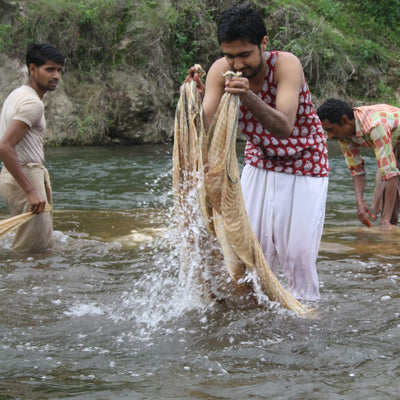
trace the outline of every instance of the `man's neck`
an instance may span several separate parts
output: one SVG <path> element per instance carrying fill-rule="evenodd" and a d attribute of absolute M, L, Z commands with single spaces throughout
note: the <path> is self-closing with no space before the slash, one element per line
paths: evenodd
<path fill-rule="evenodd" d="M 262 67 L 258 74 L 253 78 L 249 79 L 250 90 L 251 89 L 255 94 L 259 93 L 264 85 L 265 78 L 266 72 L 266 60 L 265 53 L 263 53 L 262 58 Z"/>
<path fill-rule="evenodd" d="M 28 82 L 25 84 L 30 87 L 36 91 L 40 99 L 42 100 L 44 95 L 46 92 L 47 91 L 43 89 L 38 85 L 30 78 L 28 78 Z"/>

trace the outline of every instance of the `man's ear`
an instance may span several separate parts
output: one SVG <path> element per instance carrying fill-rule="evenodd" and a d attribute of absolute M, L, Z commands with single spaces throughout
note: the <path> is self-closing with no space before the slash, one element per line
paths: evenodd
<path fill-rule="evenodd" d="M 268 42 L 268 36 L 264 36 L 261 42 L 261 47 L 263 51 L 266 51 L 267 46 Z"/>
<path fill-rule="evenodd" d="M 356 132 L 355 124 L 355 120 L 350 118 L 346 115 L 344 115 L 341 117 L 340 124 L 341 126 L 345 126 L 347 128 L 345 128 L 348 133 L 348 136 L 354 135 Z"/>
<path fill-rule="evenodd" d="M 28 68 L 29 75 L 33 74 L 32 73 L 36 71 L 37 67 L 34 63 L 30 63 L 28 67 Z"/>
<path fill-rule="evenodd" d="M 345 125 L 349 123 L 350 120 L 348 116 L 346 115 L 344 115 L 342 116 L 340 121 L 341 125 Z"/>

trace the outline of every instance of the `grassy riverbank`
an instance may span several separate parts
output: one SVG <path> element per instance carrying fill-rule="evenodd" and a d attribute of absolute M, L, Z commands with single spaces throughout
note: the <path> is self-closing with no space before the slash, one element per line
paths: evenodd
<path fill-rule="evenodd" d="M 189 66 L 196 62 L 208 68 L 213 60 L 220 55 L 215 35 L 217 21 L 221 10 L 238 2 L 226 0 L 135 0 L 39 0 L 35 1 L 19 1 L 11 18 L 0 25 L 0 52 L 23 60 L 26 43 L 33 38 L 54 43 L 68 56 L 68 62 L 64 79 L 66 91 L 73 101 L 79 102 L 77 124 L 81 132 L 75 143 L 91 143 L 93 136 L 100 143 L 104 137 L 119 135 L 118 118 L 125 110 L 118 110 L 119 102 L 110 77 L 123 71 L 129 76 L 140 74 L 144 80 L 155 80 L 155 87 L 167 87 L 172 99 L 164 104 L 166 114 L 172 115 L 179 85 Z M 361 3 L 348 0 L 337 1 L 329 0 L 266 0 L 254 2 L 265 17 L 270 37 L 269 48 L 294 52 L 301 60 L 316 103 L 330 96 L 335 96 L 359 103 L 385 102 L 400 105 L 400 65 L 399 61 L 400 39 L 400 0 L 365 0 Z"/>

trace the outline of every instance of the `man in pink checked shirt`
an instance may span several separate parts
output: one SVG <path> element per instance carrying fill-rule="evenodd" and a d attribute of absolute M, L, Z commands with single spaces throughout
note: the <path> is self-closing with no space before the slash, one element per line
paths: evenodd
<path fill-rule="evenodd" d="M 397 222 L 400 204 L 400 172 L 399 168 L 400 162 L 400 109 L 386 104 L 380 104 L 358 107 L 352 107 L 343 101 L 335 99 L 329 99 L 316 110 L 322 122 L 322 125 L 327 134 L 328 138 L 338 140 L 340 146 L 352 175 L 355 190 L 358 215 L 361 222 L 367 226 L 372 226 L 369 218 L 376 220 L 378 212 L 382 211 L 380 225 L 384 229 L 392 229 Z M 360 147 L 368 147 L 373 148 L 377 161 L 378 169 L 374 199 L 372 210 L 366 203 L 363 197 L 366 181 L 366 172 L 364 166 L 364 162 L 360 153 Z"/>

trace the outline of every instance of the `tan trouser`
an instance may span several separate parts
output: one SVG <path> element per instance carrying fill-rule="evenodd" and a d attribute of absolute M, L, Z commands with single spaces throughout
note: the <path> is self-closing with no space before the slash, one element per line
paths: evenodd
<path fill-rule="evenodd" d="M 45 212 L 36 216 L 16 230 L 15 237 L 11 249 L 20 252 L 38 252 L 52 247 L 54 243 L 52 213 Z M 30 206 L 25 193 L 14 178 L 4 166 L 0 174 L 0 194 L 12 217 L 29 211 Z M 52 193 L 49 175 L 47 169 L 43 166 L 39 164 L 28 164 L 21 167 L 32 183 L 39 195 L 46 199 L 49 204 L 52 204 Z"/>
<path fill-rule="evenodd" d="M 376 175 L 376 179 L 373 200 L 373 213 L 376 215 L 383 210 L 385 201 L 385 182 L 382 178 L 382 174 L 378 168 Z M 399 218 L 400 204 L 400 177 L 397 178 L 398 183 L 398 187 L 396 199 L 393 209 L 390 222 L 393 225 L 397 224 Z M 397 168 L 400 168 L 400 138 L 393 151 L 396 158 L 397 164 Z"/>

